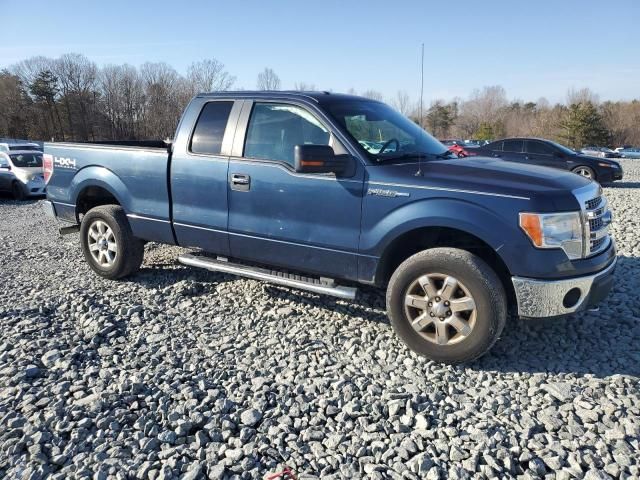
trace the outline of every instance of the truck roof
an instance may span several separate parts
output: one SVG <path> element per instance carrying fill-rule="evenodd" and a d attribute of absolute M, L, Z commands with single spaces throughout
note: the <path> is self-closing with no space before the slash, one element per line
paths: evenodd
<path fill-rule="evenodd" d="M 312 100 L 318 103 L 332 102 L 338 100 L 358 100 L 377 101 L 368 98 L 355 95 L 336 93 L 325 91 L 297 91 L 293 90 L 285 91 L 254 91 L 244 90 L 242 91 L 230 91 L 202 93 L 198 94 L 197 97 L 206 98 L 259 98 L 270 99 L 274 98 L 283 99 L 283 98 Z"/>

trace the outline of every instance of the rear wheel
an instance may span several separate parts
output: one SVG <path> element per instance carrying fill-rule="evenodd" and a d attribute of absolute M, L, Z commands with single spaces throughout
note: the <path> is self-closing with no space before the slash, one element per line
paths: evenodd
<path fill-rule="evenodd" d="M 142 263 L 144 252 L 144 244 L 142 240 L 134 237 L 123 209 L 116 205 L 104 205 L 92 209 L 83 217 L 80 232 L 80 236 L 83 253 L 91 268 L 99 275 L 109 279 L 118 279 L 129 275 L 137 271 Z"/>
<path fill-rule="evenodd" d="M 401 264 L 392 276 L 387 291 L 387 307 L 393 328 L 402 340 L 415 352 L 437 361 L 454 364 L 474 360 L 486 352 L 497 340 L 506 322 L 507 303 L 504 289 L 498 276 L 483 260 L 467 251 L 451 248 L 434 248 L 414 255 Z"/>
<path fill-rule="evenodd" d="M 26 195 L 24 190 L 19 183 L 14 181 L 12 185 L 12 194 L 15 199 L 20 201 L 25 199 Z"/>
<path fill-rule="evenodd" d="M 572 172 L 592 180 L 596 180 L 596 176 L 594 171 L 590 168 L 586 166 L 580 166 L 573 169 Z"/>

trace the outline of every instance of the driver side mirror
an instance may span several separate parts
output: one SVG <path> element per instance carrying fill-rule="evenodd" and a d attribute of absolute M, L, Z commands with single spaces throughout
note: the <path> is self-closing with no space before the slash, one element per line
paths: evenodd
<path fill-rule="evenodd" d="M 11 169 L 11 165 L 8 163 L 0 162 L 0 169 L 12 170 Z"/>
<path fill-rule="evenodd" d="M 332 173 L 339 174 L 344 172 L 348 166 L 348 156 L 336 156 L 333 148 L 327 145 L 296 145 L 294 148 L 294 153 L 295 171 L 299 173 Z"/>

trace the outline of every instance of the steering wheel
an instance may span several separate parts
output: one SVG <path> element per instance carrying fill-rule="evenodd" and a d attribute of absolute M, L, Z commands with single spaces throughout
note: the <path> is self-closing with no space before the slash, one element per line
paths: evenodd
<path fill-rule="evenodd" d="M 396 138 L 392 138 L 383 144 L 383 145 L 377 153 L 381 154 L 391 145 L 389 144 L 395 143 L 396 147 L 396 148 L 395 152 L 400 150 L 400 146 L 399 142 Z"/>

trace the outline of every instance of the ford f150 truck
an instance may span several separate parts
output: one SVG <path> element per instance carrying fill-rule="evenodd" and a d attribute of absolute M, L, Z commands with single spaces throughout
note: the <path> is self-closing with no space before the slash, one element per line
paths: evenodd
<path fill-rule="evenodd" d="M 184 264 L 350 299 L 355 298 L 358 284 L 386 287 L 387 310 L 394 330 L 411 349 L 434 360 L 452 363 L 469 361 L 485 353 L 500 336 L 509 312 L 532 318 L 568 315 L 596 304 L 606 296 L 612 285 L 617 252 L 607 229 L 612 217 L 599 184 L 573 173 L 479 157 L 463 161 L 452 157 L 443 145 L 410 120 L 379 101 L 325 92 L 229 92 L 197 95 L 184 112 L 172 142 L 97 144 L 46 143 L 44 164 L 49 210 L 60 220 L 72 223 L 60 230 L 79 230 L 83 254 L 93 271 L 114 280 L 135 273 L 143 261 L 144 242 L 151 241 L 201 249 L 178 258 Z"/>

